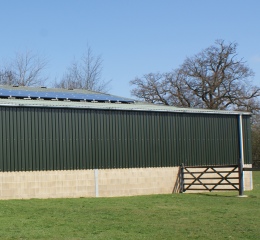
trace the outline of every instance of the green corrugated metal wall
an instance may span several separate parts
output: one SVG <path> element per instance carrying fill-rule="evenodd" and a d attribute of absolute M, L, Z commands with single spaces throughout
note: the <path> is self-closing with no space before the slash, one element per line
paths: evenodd
<path fill-rule="evenodd" d="M 238 116 L 233 115 L 176 113 L 105 110 L 68 109 L 21 107 L 0 107 L 0 171 L 60 170 L 71 169 L 119 168 L 155 167 L 178 166 L 182 163 L 189 165 L 236 164 L 239 157 L 238 130 Z M 251 162 L 250 127 L 250 120 L 249 116 L 243 116 L 243 126 L 245 134 L 245 159 L 247 163 Z"/>
<path fill-rule="evenodd" d="M 250 116 L 243 116 L 243 131 L 244 137 L 243 142 L 244 140 L 245 156 L 245 163 L 250 164 L 252 163 L 252 153 L 251 136 L 251 125 Z"/>

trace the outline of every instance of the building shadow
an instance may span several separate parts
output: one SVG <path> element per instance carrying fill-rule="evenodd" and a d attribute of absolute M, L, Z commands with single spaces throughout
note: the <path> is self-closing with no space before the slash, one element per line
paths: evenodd
<path fill-rule="evenodd" d="M 178 172 L 176 180 L 173 188 L 172 193 L 181 193 L 182 191 L 183 186 L 182 185 L 183 180 L 182 179 L 182 170 L 180 165 Z"/>

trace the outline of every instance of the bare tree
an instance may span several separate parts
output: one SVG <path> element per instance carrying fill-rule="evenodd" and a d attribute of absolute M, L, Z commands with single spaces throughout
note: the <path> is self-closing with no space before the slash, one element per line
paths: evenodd
<path fill-rule="evenodd" d="M 55 85 L 55 87 L 59 88 L 70 89 L 79 89 L 83 88 L 81 79 L 79 67 L 77 62 L 73 62 L 69 68 L 68 68 L 66 73 L 64 75 L 60 82 L 56 82 Z"/>
<path fill-rule="evenodd" d="M 189 90 L 185 82 L 185 76 L 183 76 L 182 71 L 176 70 L 170 73 L 154 73 L 146 74 L 141 78 L 136 78 L 129 82 L 136 87 L 130 92 L 135 96 L 140 99 L 144 100 L 151 103 L 169 105 L 180 107 L 198 107 L 199 101 Z"/>
<path fill-rule="evenodd" d="M 130 93 L 140 99 L 151 102 L 177 106 L 216 109 L 231 109 L 252 111 L 253 110 L 259 110 L 259 104 L 257 98 L 260 94 L 260 88 L 252 85 L 251 78 L 254 74 L 252 70 L 247 66 L 243 59 L 237 57 L 237 43 L 225 44 L 224 40 L 217 40 L 215 44 L 205 49 L 197 55 L 186 59 L 182 65 L 177 69 L 170 73 L 156 74 L 151 73 L 143 76 L 143 78 L 137 78 L 129 82 L 136 87 Z"/>
<path fill-rule="evenodd" d="M 3 85 L 14 85 L 15 82 L 14 77 L 14 73 L 10 70 L 4 69 L 6 70 L 1 70 L 0 73 L 0 84 Z"/>
<path fill-rule="evenodd" d="M 133 95 L 148 102 L 153 103 L 162 103 L 166 105 L 170 105 L 168 92 L 167 73 L 163 74 L 159 73 L 153 74 L 155 73 L 149 73 L 151 74 L 146 74 L 141 78 L 136 78 L 130 82 L 131 84 L 137 86 L 131 91 L 132 95 Z"/>
<path fill-rule="evenodd" d="M 110 81 L 105 82 L 102 78 L 103 61 L 100 55 L 96 56 L 93 54 L 92 49 L 88 46 L 86 53 L 82 57 L 80 62 L 74 61 L 71 65 L 67 70 L 60 82 L 56 83 L 54 87 L 67 88 L 84 89 L 102 92 L 106 92 L 108 89 Z"/>
<path fill-rule="evenodd" d="M 43 73 L 47 65 L 47 61 L 43 58 L 39 57 L 38 55 L 34 54 L 30 51 L 26 51 L 25 53 L 18 53 L 16 54 L 14 59 L 8 64 L 3 68 L 5 69 L 0 72 L 0 83 L 6 85 L 30 86 L 37 86 L 44 85 L 44 83 L 47 79 L 47 78 L 46 76 L 45 78 Z"/>

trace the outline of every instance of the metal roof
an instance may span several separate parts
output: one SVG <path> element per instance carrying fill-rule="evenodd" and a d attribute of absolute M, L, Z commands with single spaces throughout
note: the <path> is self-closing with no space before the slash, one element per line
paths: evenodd
<path fill-rule="evenodd" d="M 33 87 L 13 86 L 0 85 L 0 106 L 30 107 L 35 107 L 68 108 L 94 109 L 113 110 L 138 111 L 167 112 L 197 113 L 212 114 L 252 115 L 248 112 L 244 112 L 224 110 L 196 109 L 175 107 L 136 101 L 132 99 L 87 90 L 79 89 L 64 89 L 40 87 L 38 88 Z"/>
<path fill-rule="evenodd" d="M 36 100 L 14 99 L 0 99 L 0 106 L 19 107 L 42 107 L 47 108 L 45 107 L 58 108 L 69 108 L 92 109 L 113 110 L 136 111 L 141 111 L 164 112 L 194 113 L 207 114 L 217 114 L 240 115 L 240 114 L 247 115 L 251 115 L 251 113 L 247 112 L 221 110 L 199 109 L 183 108 L 168 106 L 163 105 L 151 104 L 144 102 L 134 102 L 126 104 L 122 103 L 110 103 L 102 102 L 104 103 L 96 102 L 86 102 L 78 101 L 80 102 L 70 101 L 63 101 L 41 100 Z"/>

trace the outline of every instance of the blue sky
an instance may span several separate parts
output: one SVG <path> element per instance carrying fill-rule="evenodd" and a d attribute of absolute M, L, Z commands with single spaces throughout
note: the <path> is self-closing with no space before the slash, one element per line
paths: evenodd
<path fill-rule="evenodd" d="M 260 86 L 260 0 L 220 0 L 216 1 L 204 0 L 85 0 L 0 0 L 0 7 L 1 11 L 0 18 L 0 63 L 14 57 L 16 52 L 25 52 L 29 50 L 48 58 L 48 66 L 45 72 L 50 77 L 47 85 L 51 87 L 51 82 L 60 79 L 73 59 L 79 59 L 86 50 L 89 44 L 95 55 L 101 55 L 103 60 L 103 80 L 112 80 L 110 93 L 118 96 L 131 97 L 129 81 L 144 74 L 152 72 L 166 72 L 178 67 L 186 57 L 194 55 L 203 49 L 213 44 L 216 39 L 223 39 L 228 42 L 238 42 L 238 56 L 245 59 L 249 67 L 255 72 L 254 83 Z"/>

